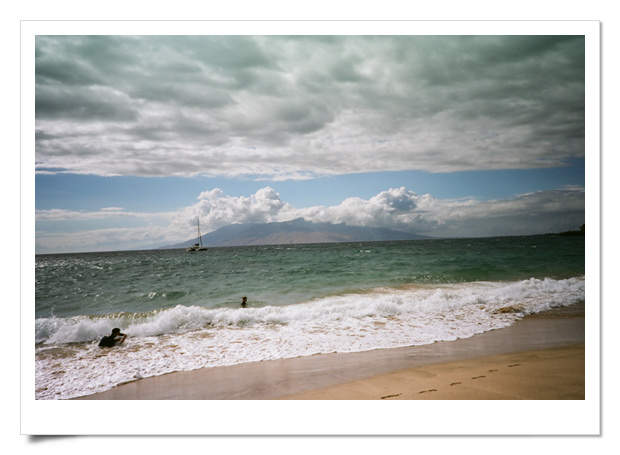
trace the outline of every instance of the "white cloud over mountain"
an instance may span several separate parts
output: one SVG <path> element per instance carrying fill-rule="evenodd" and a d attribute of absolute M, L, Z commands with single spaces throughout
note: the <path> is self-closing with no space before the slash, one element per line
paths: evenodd
<path fill-rule="evenodd" d="M 250 196 L 232 197 L 218 189 L 202 192 L 194 204 L 174 212 L 156 213 L 138 213 L 106 208 L 99 211 L 83 212 L 56 210 L 37 210 L 37 223 L 42 229 L 37 235 L 38 253 L 53 251 L 75 251 L 76 246 L 87 247 L 94 251 L 104 249 L 108 244 L 121 245 L 120 248 L 136 248 L 142 245 L 165 244 L 189 239 L 194 236 L 197 217 L 204 234 L 224 226 L 237 223 L 289 221 L 300 217 L 313 222 L 343 223 L 353 226 L 381 227 L 437 237 L 461 237 L 507 235 L 525 235 L 574 229 L 584 222 L 585 194 L 583 188 L 569 188 L 518 195 L 504 200 L 438 199 L 428 194 L 419 195 L 403 187 L 388 189 L 368 199 L 355 197 L 346 199 L 337 205 L 296 208 L 281 199 L 279 194 L 270 187 L 264 187 Z M 86 223 L 93 220 L 111 222 L 110 228 L 83 229 L 70 233 L 52 235 L 54 222 Z M 125 220 L 128 216 L 142 221 L 142 225 L 124 228 L 112 226 L 115 219 Z"/>

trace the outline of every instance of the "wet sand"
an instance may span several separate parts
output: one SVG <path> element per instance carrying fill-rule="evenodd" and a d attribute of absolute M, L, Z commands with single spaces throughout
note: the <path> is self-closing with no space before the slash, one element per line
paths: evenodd
<path fill-rule="evenodd" d="M 104 392 L 78 398 L 85 400 L 264 400 L 283 399 L 306 400 L 404 400 L 515 399 L 585 399 L 585 325 L 584 304 L 553 310 L 525 318 L 510 327 L 480 334 L 467 339 L 434 343 L 430 345 L 342 354 L 334 353 L 172 373 L 127 383 Z"/>

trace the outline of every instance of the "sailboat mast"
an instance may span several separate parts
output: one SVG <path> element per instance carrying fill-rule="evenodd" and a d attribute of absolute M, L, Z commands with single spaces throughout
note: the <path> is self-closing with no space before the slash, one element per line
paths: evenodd
<path fill-rule="evenodd" d="M 200 243 L 201 248 L 203 246 L 202 244 L 202 240 L 200 230 L 199 221 L 199 217 L 197 221 L 198 223 L 197 222 L 198 230 L 198 235 Z"/>

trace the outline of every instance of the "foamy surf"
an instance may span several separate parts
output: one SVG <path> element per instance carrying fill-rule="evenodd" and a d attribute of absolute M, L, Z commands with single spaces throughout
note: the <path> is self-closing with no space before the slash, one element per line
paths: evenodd
<path fill-rule="evenodd" d="M 267 305 L 257 308 L 208 308 L 195 305 L 181 306 L 139 313 L 116 313 L 111 315 L 40 318 L 36 320 L 37 359 L 36 364 L 36 398 L 41 399 L 63 399 L 100 392 L 121 383 L 170 372 L 332 352 L 351 352 L 419 345 L 470 337 L 476 334 L 508 326 L 525 315 L 583 301 L 585 297 L 585 278 L 533 279 L 510 282 L 480 282 L 434 285 L 415 284 L 396 288 L 379 287 L 362 292 L 330 296 L 296 304 L 276 306 Z M 123 345 L 112 349 L 97 348 L 98 339 L 113 328 L 119 327 L 130 336 Z"/>

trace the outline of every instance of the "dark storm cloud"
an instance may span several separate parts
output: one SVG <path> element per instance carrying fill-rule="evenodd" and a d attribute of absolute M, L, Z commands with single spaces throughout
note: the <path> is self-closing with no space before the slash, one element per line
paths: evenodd
<path fill-rule="evenodd" d="M 350 36 L 335 37 L 228 36 L 38 36 L 36 43 L 36 109 L 37 129 L 36 158 L 41 168 L 57 168 L 73 172 L 106 175 L 194 175 L 198 173 L 225 175 L 254 174 L 284 178 L 310 174 L 331 174 L 384 170 L 419 169 L 433 172 L 479 169 L 520 169 L 561 165 L 584 156 L 584 38 L 580 36 Z"/>
<path fill-rule="evenodd" d="M 138 118 L 138 112 L 131 105 L 123 94 L 110 90 L 105 87 L 95 87 L 91 88 L 76 88 L 72 89 L 60 88 L 51 89 L 43 88 L 37 93 L 35 111 L 37 118 L 61 118 L 65 120 L 83 122 L 87 120 L 134 121 Z"/>

